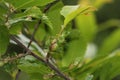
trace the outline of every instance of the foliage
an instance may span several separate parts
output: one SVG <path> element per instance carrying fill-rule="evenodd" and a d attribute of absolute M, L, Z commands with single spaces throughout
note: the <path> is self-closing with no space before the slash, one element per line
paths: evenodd
<path fill-rule="evenodd" d="M 120 38 L 119 19 L 112 19 L 102 23 L 97 23 L 97 19 L 95 11 L 96 13 L 101 7 L 107 3 L 112 2 L 112 0 L 54 0 L 0 0 L 0 58 L 0 80 L 112 80 L 116 77 L 120 75 L 120 68 L 119 70 L 120 64 L 119 62 L 120 58 L 120 48 L 119 50 Z"/>

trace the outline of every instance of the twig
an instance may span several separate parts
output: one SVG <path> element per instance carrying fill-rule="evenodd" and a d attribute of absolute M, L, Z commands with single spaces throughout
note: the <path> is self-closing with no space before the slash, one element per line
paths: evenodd
<path fill-rule="evenodd" d="M 68 77 L 64 74 L 56 67 L 48 61 L 44 60 L 42 60 L 43 64 L 44 63 L 57 73 L 58 75 L 66 80 L 70 80 L 69 77 Z M 35 57 L 36 58 L 41 61 L 41 59 L 41 58 L 33 53 L 31 55 Z"/>
<path fill-rule="evenodd" d="M 32 34 L 29 42 L 27 48 L 29 48 L 34 39 L 34 37 L 38 29 L 40 24 L 41 24 L 41 20 L 40 20 L 36 23 L 38 24 L 35 24 L 33 33 Z M 47 6 L 44 10 L 43 13 L 45 13 L 49 10 L 52 5 L 59 1 L 60 0 L 57 0 Z M 19 73 L 22 71 L 18 70 Z M 20 75 L 18 74 L 17 74 L 16 77 Z M 15 79 L 17 80 L 17 78 Z M 39 44 L 38 43 L 38 45 L 39 45 Z"/>
<path fill-rule="evenodd" d="M 36 23 L 38 24 L 35 24 L 34 30 L 31 36 L 30 41 L 31 42 L 29 42 L 27 47 L 29 48 L 33 40 L 35 34 L 38 29 L 39 25 L 41 24 L 41 20 L 40 20 Z"/>
<path fill-rule="evenodd" d="M 45 13 L 55 4 L 61 0 L 55 0 L 55 1 L 47 5 L 43 12 Z"/>
<path fill-rule="evenodd" d="M 31 44 L 34 38 L 35 34 L 36 33 L 38 29 L 40 24 L 41 24 L 41 20 L 40 20 L 36 23 L 38 24 L 35 24 L 34 30 L 31 36 L 30 43 L 29 41 L 27 48 L 28 46 L 28 49 Z M 58 2 L 60 0 L 57 0 L 47 5 L 43 12 L 44 13 L 46 13 L 53 5 L 54 4 Z"/>
<path fill-rule="evenodd" d="M 24 57 L 29 54 L 25 54 L 21 53 L 21 54 L 16 55 L 18 56 L 10 57 L 6 58 L 1 60 L 0 61 L 6 62 L 13 61 L 22 57 Z"/>
<path fill-rule="evenodd" d="M 69 77 L 68 77 L 64 74 L 56 67 L 50 62 L 45 60 L 34 53 L 28 48 L 26 47 L 18 40 L 13 36 L 11 36 L 11 39 L 16 42 L 19 46 L 23 48 L 33 56 L 40 61 L 44 63 L 57 73 L 58 75 L 66 80 L 70 80 Z"/>
<path fill-rule="evenodd" d="M 41 24 L 41 20 L 39 20 L 36 25 L 35 24 L 34 30 L 31 36 L 30 41 L 28 44 L 27 48 L 29 48 L 34 39 L 35 33 L 36 33 L 38 29 L 40 24 Z M 55 4 L 61 0 L 57 0 L 47 5 L 45 9 L 44 8 L 43 13 L 45 13 Z M 49 59 L 51 50 L 51 48 L 47 54 L 46 59 L 47 62 Z M 50 49 L 51 47 L 53 45 L 50 45 Z"/>
<path fill-rule="evenodd" d="M 29 42 L 27 47 L 26 47 L 15 38 L 13 36 L 12 39 L 13 40 L 19 45 L 24 48 L 27 53 L 31 53 L 32 57 L 33 56 L 47 65 L 53 70 L 60 76 L 64 78 L 66 80 L 71 80 L 66 76 L 57 68 L 47 60 L 45 60 L 40 57 L 36 55 L 32 52 L 29 50 L 29 48 L 34 38 L 35 34 L 36 33 L 38 29 L 40 24 L 41 24 L 41 20 L 40 20 L 36 23 L 38 24 L 35 24 L 33 33 L 32 34 L 30 40 L 30 42 Z M 60 0 L 57 0 L 47 6 L 44 10 L 43 12 L 45 13 L 49 10 L 51 6 L 59 1 Z M 18 74 L 16 76 L 16 80 L 17 80 L 17 78 L 19 75 L 21 71 L 19 70 L 18 69 Z"/>
<path fill-rule="evenodd" d="M 4 63 L 13 61 L 18 59 L 22 57 L 24 57 L 29 54 L 25 54 L 21 53 L 22 54 L 18 54 L 18 55 L 14 57 L 10 57 L 0 60 L 0 61 L 4 62 Z M 21 70 L 19 68 L 16 74 L 15 79 L 16 80 L 20 79 L 19 78 L 19 74 L 20 76 Z"/>

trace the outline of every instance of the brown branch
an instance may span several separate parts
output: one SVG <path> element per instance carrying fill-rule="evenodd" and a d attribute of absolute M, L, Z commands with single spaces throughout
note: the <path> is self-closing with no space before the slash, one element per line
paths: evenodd
<path fill-rule="evenodd" d="M 41 24 L 41 20 L 39 20 L 36 25 L 35 24 L 34 30 L 31 36 L 30 41 L 28 44 L 27 48 L 29 48 L 31 44 L 35 39 L 34 40 L 35 33 L 36 33 L 38 29 L 40 24 Z M 55 4 L 61 0 L 57 0 L 47 5 L 43 11 L 43 13 L 45 13 Z M 46 61 L 50 60 L 49 59 L 51 50 L 52 49 L 50 49 L 48 53 L 46 57 Z M 50 48 L 53 46 L 51 45 L 50 45 Z"/>
<path fill-rule="evenodd" d="M 50 62 L 45 60 L 34 53 L 28 48 L 26 47 L 18 40 L 13 36 L 11 36 L 11 39 L 16 42 L 19 46 L 25 49 L 25 51 L 26 51 L 36 58 L 37 59 L 42 62 L 48 66 L 58 74 L 58 75 L 66 80 L 70 80 L 71 79 L 64 74 L 56 67 Z"/>
<path fill-rule="evenodd" d="M 41 20 L 40 20 L 36 23 L 38 24 L 35 24 L 34 30 L 31 36 L 30 41 L 31 42 L 29 42 L 27 47 L 29 48 L 34 38 L 35 34 L 36 33 L 38 29 L 40 24 L 41 24 Z"/>
<path fill-rule="evenodd" d="M 40 24 L 41 24 L 41 20 L 40 20 L 35 24 L 33 33 L 32 34 L 29 42 L 27 48 L 29 48 L 34 39 L 34 37 L 38 29 Z M 54 2 L 49 4 L 44 10 L 43 13 L 45 13 L 49 10 L 52 5 L 59 1 L 59 0 L 55 1 Z M 18 73 L 22 72 L 19 70 L 18 71 L 17 75 L 16 76 L 16 80 L 17 80 L 17 76 L 19 76 L 19 74 Z M 38 43 L 38 45 L 39 45 L 39 44 Z"/>
<path fill-rule="evenodd" d="M 45 13 L 55 4 L 61 0 L 55 0 L 55 1 L 47 5 L 43 12 Z"/>
<path fill-rule="evenodd" d="M 41 20 L 40 20 L 36 23 L 38 24 L 35 24 L 33 33 L 32 34 L 30 40 L 30 42 L 29 42 L 27 47 L 29 48 L 34 38 L 35 34 L 36 33 L 38 29 L 40 24 L 41 24 Z M 59 1 L 60 0 L 57 0 L 47 5 L 43 12 L 44 13 L 46 13 L 53 5 Z"/>
<path fill-rule="evenodd" d="M 57 73 L 58 75 L 66 80 L 70 80 L 69 77 L 68 77 L 64 74 L 56 67 L 51 63 L 49 61 L 43 60 L 42 61 L 44 63 Z M 36 58 L 41 61 L 41 59 L 41 58 L 33 53 L 31 55 L 35 57 Z"/>
<path fill-rule="evenodd" d="M 12 41 L 13 40 L 19 45 L 24 48 L 27 53 L 32 53 L 30 54 L 39 60 L 47 65 L 58 74 L 58 75 L 66 80 L 71 80 L 69 78 L 62 73 L 59 69 L 49 62 L 49 60 L 45 60 L 35 54 L 29 50 L 29 48 L 34 38 L 35 34 L 36 33 L 38 29 L 40 24 L 41 24 L 41 20 L 40 20 L 36 23 L 38 24 L 35 24 L 33 33 L 32 34 L 30 40 L 30 42 L 29 42 L 27 47 L 26 47 L 21 43 L 14 37 L 11 37 Z M 43 12 L 45 13 L 49 10 L 51 6 L 59 1 L 60 0 L 56 0 L 56 1 L 48 5 L 47 6 L 44 10 Z M 18 74 L 16 76 L 16 80 L 17 80 L 18 77 L 20 72 L 22 71 L 18 70 Z M 53 44 L 49 47 L 51 48 Z M 50 51 L 51 51 L 51 50 L 50 49 Z"/>
<path fill-rule="evenodd" d="M 29 54 L 25 54 L 21 53 L 22 54 L 18 54 L 17 56 L 12 57 L 8 57 L 4 59 L 0 60 L 0 61 L 7 62 L 16 60 L 22 57 L 24 57 Z"/>

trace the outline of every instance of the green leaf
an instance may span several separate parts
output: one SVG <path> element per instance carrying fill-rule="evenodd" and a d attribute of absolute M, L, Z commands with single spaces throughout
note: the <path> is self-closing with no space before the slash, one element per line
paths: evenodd
<path fill-rule="evenodd" d="M 18 1 L 14 0 L 4 0 L 7 2 L 12 4 L 15 8 L 15 10 L 18 9 L 24 9 L 29 7 L 38 6 L 44 6 L 56 0 L 16 0 Z"/>
<path fill-rule="evenodd" d="M 32 21 L 30 17 L 30 19 L 28 18 L 12 18 L 14 19 L 9 19 L 7 23 L 5 24 L 8 26 L 10 26 L 14 24 L 20 22 L 21 22 L 25 21 L 23 22 Z"/>
<path fill-rule="evenodd" d="M 27 61 L 24 60 L 20 62 L 22 63 L 19 65 L 18 66 L 19 69 L 25 72 L 29 75 L 30 79 L 31 80 L 40 80 L 38 79 L 45 80 L 43 79 L 45 75 L 47 75 L 51 73 L 51 71 L 48 67 L 41 63 L 36 63 L 38 62 L 34 63 L 36 62 L 32 63 L 31 63 Z"/>
<path fill-rule="evenodd" d="M 107 21 L 102 23 L 98 26 L 101 26 L 99 27 L 99 31 L 103 31 L 110 28 L 115 27 L 119 27 L 120 25 L 120 20 L 118 19 L 109 19 L 111 20 L 107 20 Z"/>
<path fill-rule="evenodd" d="M 98 55 L 103 55 L 101 56 L 106 55 L 110 53 L 116 48 L 119 46 L 120 42 L 120 36 L 119 38 L 120 34 L 120 29 L 116 30 L 109 36 L 104 40 L 98 52 Z"/>
<path fill-rule="evenodd" d="M 43 65 L 44 64 L 32 63 L 27 62 L 23 61 L 25 62 L 19 65 L 18 64 L 18 68 L 25 72 L 29 74 L 34 73 L 47 74 L 50 72 L 49 68 Z"/>
<path fill-rule="evenodd" d="M 40 18 L 42 15 L 42 10 L 41 12 L 40 8 L 34 6 L 34 7 L 29 8 L 23 13 L 25 17 L 26 16 L 30 16 L 36 18 Z"/>
<path fill-rule="evenodd" d="M 84 38 L 89 42 L 92 41 L 95 36 L 97 30 L 97 26 L 96 21 L 94 14 L 89 14 L 91 15 L 80 15 L 77 17 L 76 18 L 76 25 L 79 29 Z M 86 23 L 87 23 L 87 24 L 86 25 Z"/>
<path fill-rule="evenodd" d="M 29 8 L 25 11 L 23 13 L 19 13 L 15 15 L 14 16 L 14 17 L 8 20 L 8 24 L 11 25 L 18 22 L 25 21 L 32 21 L 31 18 L 33 17 L 34 18 L 38 18 L 38 19 L 42 17 L 42 13 L 40 9 L 37 7 L 32 7 L 30 8 Z"/>
<path fill-rule="evenodd" d="M 31 80 L 45 80 L 43 75 L 42 75 L 39 73 L 31 73 L 30 75 L 29 73 L 30 79 Z"/>
<path fill-rule="evenodd" d="M 72 20 L 77 16 L 84 13 L 87 13 L 91 10 L 93 10 L 93 7 L 87 5 L 85 6 L 76 5 L 74 6 L 64 6 L 61 11 L 60 14 L 61 12 L 61 16 L 62 14 L 65 18 L 64 23 L 64 27 Z"/>
<path fill-rule="evenodd" d="M 74 30 L 70 33 L 68 41 L 69 40 L 70 40 L 69 43 L 68 42 L 66 47 L 67 49 L 65 53 L 64 54 L 64 58 L 63 56 L 62 62 L 63 66 L 68 66 L 73 63 L 77 60 L 80 60 L 78 61 L 82 60 L 83 57 L 86 50 L 86 45 L 87 47 L 86 41 L 84 39 L 77 30 Z"/>
<path fill-rule="evenodd" d="M 42 40 L 44 39 L 47 33 L 45 28 L 46 28 L 44 24 L 42 23 L 41 23 L 37 30 L 35 35 L 35 39 L 41 44 Z M 37 20 L 35 21 L 24 23 L 27 27 L 27 30 L 24 31 L 28 34 L 32 34 L 34 30 L 34 27 L 38 21 Z M 17 26 L 16 25 L 16 27 L 17 27 Z"/>
<path fill-rule="evenodd" d="M 86 64 L 79 68 L 80 69 L 75 70 L 76 77 L 78 77 L 78 79 L 84 80 L 86 79 L 81 79 L 83 76 L 83 78 L 88 74 L 93 74 L 94 75 L 93 80 L 95 80 L 99 78 L 100 77 L 102 78 L 99 80 L 106 80 L 106 79 L 110 80 L 114 78 L 116 74 L 117 75 L 120 74 L 120 69 L 118 68 L 120 65 L 119 61 L 120 57 L 120 50 L 119 52 L 115 52 L 114 54 L 104 57 L 101 57 L 93 59 L 92 61 Z M 82 73 L 81 75 L 76 75 L 79 74 Z M 109 76 L 110 75 L 112 76 Z"/>
<path fill-rule="evenodd" d="M 48 80 L 65 80 L 63 78 L 55 76 L 56 77 L 52 77 L 51 79 Z"/>
<path fill-rule="evenodd" d="M 110 65 L 109 70 L 110 68 L 110 76 L 111 74 L 110 79 L 116 78 L 115 77 L 120 74 L 120 68 L 119 70 L 120 65 L 119 60 L 120 60 L 120 56 L 117 56 L 115 57 L 110 60 L 109 61 Z M 105 67 L 107 65 L 102 66 Z M 119 51 L 119 53 L 120 53 L 120 52 Z M 111 65 L 112 65 L 112 66 L 111 67 Z"/>
<path fill-rule="evenodd" d="M 53 30 L 50 32 L 54 33 L 52 34 L 55 35 L 60 31 L 61 27 L 61 26 L 63 23 L 63 21 L 60 14 L 60 10 L 62 9 L 63 5 L 64 4 L 60 1 L 54 5 L 50 8 L 46 14 L 50 20 L 53 25 Z"/>
<path fill-rule="evenodd" d="M 0 12 L 1 10 L 0 15 L 0 19 L 7 11 L 7 9 L 3 2 L 0 2 Z"/>
<path fill-rule="evenodd" d="M 81 6 L 77 5 L 75 6 L 64 6 L 61 11 L 61 15 L 63 15 L 65 17 L 76 10 Z"/>
<path fill-rule="evenodd" d="M 8 44 L 9 44 L 9 33 L 7 28 L 5 27 L 7 26 L 4 26 L 0 25 L 0 56 L 4 54 L 6 52 Z"/>
<path fill-rule="evenodd" d="M 108 58 L 108 59 L 103 62 L 101 62 L 102 66 L 98 68 L 97 69 L 94 74 L 94 75 L 97 79 L 98 76 L 100 79 L 101 80 L 108 80 L 106 79 L 111 80 L 115 77 L 120 74 L 120 68 L 119 70 L 120 64 L 119 62 L 120 58 L 120 52 L 118 53 L 116 55 L 116 53 L 112 56 Z M 98 65 L 94 66 L 94 67 L 98 67 L 96 66 Z M 110 75 L 110 76 L 109 77 L 109 75 Z"/>
<path fill-rule="evenodd" d="M 85 80 L 93 80 L 93 75 L 88 75 Z"/>
<path fill-rule="evenodd" d="M 20 23 L 16 23 L 12 25 L 11 26 L 9 29 L 9 33 L 12 34 L 17 35 L 21 33 L 22 28 L 22 24 Z"/>
<path fill-rule="evenodd" d="M 22 71 L 21 71 L 18 77 L 18 80 L 30 80 L 30 78 L 28 74 Z"/>
<path fill-rule="evenodd" d="M 73 5 L 77 4 L 79 0 L 62 0 L 65 5 Z"/>
<path fill-rule="evenodd" d="M 3 1 L 1 1 L 0 4 L 0 24 L 3 25 L 5 20 L 6 20 L 5 16 L 7 13 L 8 9 Z"/>
<path fill-rule="evenodd" d="M 44 14 L 42 17 L 42 19 L 43 23 L 47 24 L 51 29 L 53 29 L 53 25 L 48 17 Z"/>
<path fill-rule="evenodd" d="M 13 80 L 12 76 L 7 72 L 2 69 L 4 68 L 0 68 L 0 80 Z"/>
<path fill-rule="evenodd" d="M 30 73 L 28 74 L 23 71 L 21 71 L 18 77 L 18 80 L 44 80 L 43 77 L 44 76 L 39 73 Z"/>

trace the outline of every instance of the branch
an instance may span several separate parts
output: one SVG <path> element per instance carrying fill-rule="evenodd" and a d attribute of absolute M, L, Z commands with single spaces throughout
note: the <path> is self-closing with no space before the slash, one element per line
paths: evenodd
<path fill-rule="evenodd" d="M 35 24 L 34 30 L 31 36 L 30 41 L 31 42 L 29 42 L 27 47 L 29 48 L 34 38 L 35 33 L 37 32 L 38 28 L 41 23 L 41 20 L 40 20 L 36 23 L 38 24 Z"/>
<path fill-rule="evenodd" d="M 38 29 L 40 24 L 41 24 L 41 20 L 40 20 L 35 24 L 33 33 L 32 34 L 29 42 L 27 48 L 29 48 L 34 39 L 34 37 Z M 59 1 L 60 0 L 58 0 L 54 1 L 53 3 L 51 3 L 48 5 L 47 6 L 44 10 L 43 13 L 45 13 L 49 10 L 52 5 Z M 17 80 L 17 76 L 19 76 L 19 74 L 16 75 L 16 80 Z M 18 70 L 18 74 L 19 73 L 22 71 Z M 6 20 L 7 20 L 7 19 L 6 18 Z M 38 43 L 38 45 L 39 45 L 39 44 Z"/>
<path fill-rule="evenodd" d="M 17 56 L 12 57 L 8 57 L 4 59 L 0 60 L 1 61 L 6 62 L 13 61 L 22 57 L 24 57 L 29 54 L 25 54 L 21 53 L 22 54 L 18 54 Z"/>
<path fill-rule="evenodd" d="M 50 62 L 45 60 L 34 53 L 28 48 L 26 47 L 18 40 L 13 36 L 11 36 L 11 39 L 16 42 L 19 46 L 25 49 L 25 51 L 26 51 L 37 59 L 42 62 L 48 66 L 58 74 L 58 75 L 66 80 L 70 80 L 71 79 L 64 74 L 56 67 Z"/>
<path fill-rule="evenodd" d="M 41 24 L 41 20 L 40 19 L 34 27 L 34 30 L 31 36 L 30 41 L 31 42 L 29 42 L 27 47 L 29 48 L 34 38 L 35 34 L 36 33 L 38 29 L 40 24 Z M 60 0 L 57 0 L 47 5 L 45 9 L 44 8 L 43 13 L 45 13 L 55 4 Z"/>
<path fill-rule="evenodd" d="M 45 13 L 55 4 L 61 0 L 55 0 L 55 1 L 47 5 L 43 12 Z"/>

